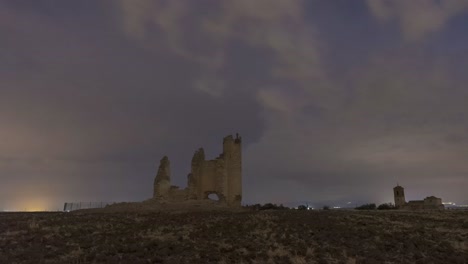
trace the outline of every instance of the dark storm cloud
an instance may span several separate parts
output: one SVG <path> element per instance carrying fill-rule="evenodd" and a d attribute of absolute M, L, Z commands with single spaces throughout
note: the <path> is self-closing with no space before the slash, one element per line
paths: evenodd
<path fill-rule="evenodd" d="M 391 187 L 398 181 L 419 195 L 433 194 L 463 202 L 468 168 L 465 164 L 468 126 L 466 117 L 468 93 L 464 86 L 466 79 L 459 67 L 466 67 L 466 49 L 448 44 L 461 39 L 455 34 L 438 37 L 447 28 L 455 27 L 450 19 L 465 14 L 465 5 L 454 1 L 440 5 L 426 0 L 415 16 L 409 15 L 415 7 L 403 1 L 362 1 L 359 5 L 345 8 L 321 2 L 267 0 L 211 1 L 106 1 L 96 4 L 74 3 L 14 3 L 6 1 L 0 4 L 0 84 L 1 90 L 0 105 L 1 135 L 0 150 L 1 198 L 12 201 L 21 196 L 60 205 L 64 200 L 140 200 L 151 196 L 151 185 L 158 161 L 165 153 L 172 159 L 174 184 L 184 185 L 193 151 L 203 145 L 210 158 L 221 152 L 221 140 L 224 135 L 239 132 L 244 138 L 244 202 L 280 202 L 300 200 L 329 201 L 368 200 L 383 202 L 391 198 Z M 341 26 L 353 17 L 360 21 L 345 28 Z M 320 16 L 316 10 L 322 10 L 339 16 Z M 428 19 L 428 13 L 437 14 L 436 19 Z M 395 36 L 395 24 L 399 30 Z"/>

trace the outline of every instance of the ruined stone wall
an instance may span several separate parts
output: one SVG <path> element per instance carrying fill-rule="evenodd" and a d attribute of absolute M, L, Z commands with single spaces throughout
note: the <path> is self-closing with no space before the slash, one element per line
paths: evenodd
<path fill-rule="evenodd" d="M 188 193 L 188 189 L 179 189 L 179 187 L 177 186 L 171 186 L 170 190 L 169 191 L 169 197 L 170 197 L 169 201 L 177 201 L 179 202 L 187 200 Z"/>
<path fill-rule="evenodd" d="M 193 173 L 189 173 L 187 177 L 188 184 L 187 187 L 187 199 L 191 200 L 193 199 L 197 199 L 198 192 L 197 185 L 198 184 Z"/>
<path fill-rule="evenodd" d="M 226 185 L 227 181 L 226 176 L 227 178 L 226 170 L 223 159 L 219 158 L 214 160 L 199 160 L 192 169 L 192 174 L 198 183 L 194 185 L 197 192 L 196 199 L 207 199 L 208 195 L 212 193 L 217 194 L 220 201 L 225 201 L 225 194 L 227 187 Z"/>
<path fill-rule="evenodd" d="M 191 173 L 189 175 L 189 185 L 188 183 L 189 192 L 193 195 L 192 199 L 197 199 L 202 196 L 202 189 L 199 187 L 203 185 L 201 175 L 203 175 L 203 169 L 205 160 L 205 156 L 203 148 L 200 148 L 200 149 L 196 151 L 192 159 L 191 169 Z"/>
<path fill-rule="evenodd" d="M 218 158 L 217 160 L 216 158 L 215 169 L 215 174 L 217 178 L 215 184 L 215 189 L 219 199 L 222 202 L 226 202 L 227 193 L 228 189 L 228 177 L 225 165 L 225 163 L 224 159 Z"/>
<path fill-rule="evenodd" d="M 202 173 L 200 176 L 201 180 L 199 189 L 200 187 L 202 190 L 203 195 L 205 191 L 219 191 L 217 190 L 216 189 L 216 181 L 220 179 L 216 176 L 216 160 L 207 160 L 209 161 L 204 161 L 203 165 Z"/>

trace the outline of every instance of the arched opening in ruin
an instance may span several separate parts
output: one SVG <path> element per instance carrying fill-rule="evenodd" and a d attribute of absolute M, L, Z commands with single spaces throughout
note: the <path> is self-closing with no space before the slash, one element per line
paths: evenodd
<path fill-rule="evenodd" d="M 208 199 L 214 201 L 219 201 L 220 199 L 220 198 L 217 193 L 212 193 L 208 195 Z"/>

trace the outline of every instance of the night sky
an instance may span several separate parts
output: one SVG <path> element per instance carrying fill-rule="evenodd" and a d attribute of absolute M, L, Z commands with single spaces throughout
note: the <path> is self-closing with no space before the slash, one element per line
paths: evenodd
<path fill-rule="evenodd" d="M 398 183 L 406 188 L 407 199 L 421 199 L 430 195 L 441 197 L 444 202 L 468 203 L 468 13 L 468 0 L 325 1 L 303 0 L 167 0 L 35 1 L 0 0 L 0 209 L 61 209 L 64 202 L 115 201 L 138 201 L 152 197 L 152 184 L 161 158 L 167 154 L 171 161 L 173 183 L 185 188 L 192 155 L 196 149 L 203 146 L 209 159 L 214 158 L 222 151 L 222 137 L 238 132 L 243 138 L 243 203 L 284 203 L 308 201 L 318 204 L 337 205 L 366 202 L 393 202 L 392 188 Z"/>

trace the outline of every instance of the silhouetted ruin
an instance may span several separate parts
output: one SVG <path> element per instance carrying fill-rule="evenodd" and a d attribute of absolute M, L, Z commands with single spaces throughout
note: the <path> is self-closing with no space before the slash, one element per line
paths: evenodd
<path fill-rule="evenodd" d="M 157 175 L 154 182 L 154 189 L 153 198 L 163 201 L 171 201 L 178 202 L 188 200 L 206 200 L 210 194 L 217 194 L 220 203 L 224 203 L 231 206 L 240 206 L 242 198 L 242 166 L 241 143 L 242 140 L 237 133 L 235 139 L 231 134 L 223 139 L 223 152 L 215 160 L 205 160 L 205 155 L 203 147 L 196 151 L 192 159 L 191 168 L 191 172 L 188 176 L 188 183 L 187 188 L 181 190 L 178 186 L 172 186 L 170 176 L 170 162 L 167 156 L 161 159 Z"/>

